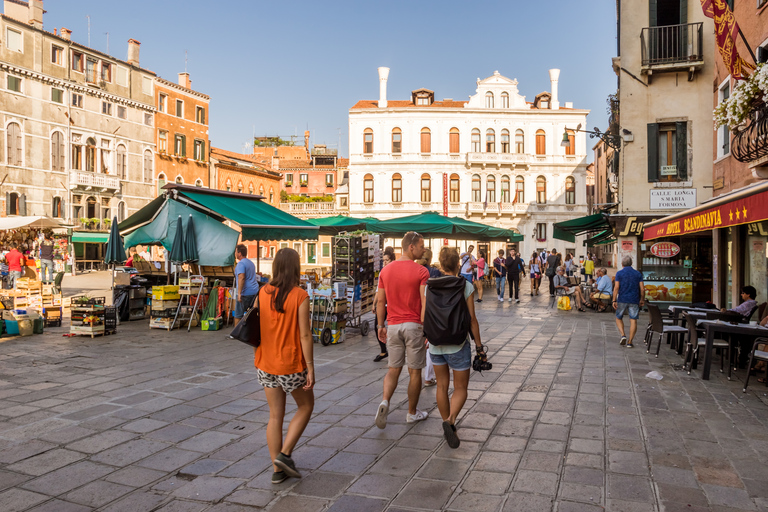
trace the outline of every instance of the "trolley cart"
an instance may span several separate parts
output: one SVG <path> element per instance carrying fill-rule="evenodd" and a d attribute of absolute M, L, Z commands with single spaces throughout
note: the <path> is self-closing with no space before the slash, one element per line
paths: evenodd
<path fill-rule="evenodd" d="M 334 335 L 331 326 L 337 324 L 338 319 L 334 309 L 334 302 L 331 289 L 323 290 L 313 289 L 310 284 L 309 290 L 310 302 L 310 317 L 311 329 L 314 342 L 319 342 L 324 346 L 340 342 L 334 340 Z"/>
<path fill-rule="evenodd" d="M 349 307 L 347 315 L 347 326 L 357 328 L 359 328 L 362 336 L 367 336 L 370 331 L 370 319 L 363 319 L 363 315 L 367 312 L 361 310 L 364 308 L 356 308 L 356 304 L 360 302 L 353 301 Z"/>

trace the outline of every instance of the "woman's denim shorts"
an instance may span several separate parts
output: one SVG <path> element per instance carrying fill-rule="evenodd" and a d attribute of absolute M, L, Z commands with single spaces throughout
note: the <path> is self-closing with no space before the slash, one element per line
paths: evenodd
<path fill-rule="evenodd" d="M 471 369 L 471 347 L 469 342 L 465 341 L 463 347 L 458 352 L 451 354 L 435 354 L 430 352 L 430 357 L 433 365 L 438 366 L 447 364 L 449 368 L 455 371 L 463 371 Z"/>

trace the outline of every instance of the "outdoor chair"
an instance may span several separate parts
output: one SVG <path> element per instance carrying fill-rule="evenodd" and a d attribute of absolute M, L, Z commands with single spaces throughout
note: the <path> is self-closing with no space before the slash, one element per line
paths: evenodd
<path fill-rule="evenodd" d="M 758 305 L 758 317 L 757 319 L 758 323 L 762 321 L 765 317 L 767 312 L 765 311 L 768 307 L 768 302 L 764 302 Z"/>
<path fill-rule="evenodd" d="M 658 334 L 658 343 L 655 357 L 658 357 L 663 336 L 667 334 L 667 340 L 671 345 L 671 336 L 674 335 L 676 337 L 684 334 L 688 330 L 682 327 L 671 325 L 664 325 L 662 316 L 659 308 L 657 305 L 649 303 L 647 306 L 650 314 L 651 327 L 650 331 L 654 334 Z M 650 353 L 652 346 L 652 334 L 647 344 L 647 353 Z"/>
<path fill-rule="evenodd" d="M 649 321 L 647 325 L 644 340 L 644 344 L 648 346 L 651 342 L 654 331 L 652 321 L 652 319 L 649 314 Z M 674 319 L 669 317 L 665 318 L 662 314 L 662 324 L 666 326 L 672 326 L 676 325 Z M 606 311 L 613 309 L 611 303 L 606 309 Z M 651 303 L 647 301 L 647 306 L 650 313 L 650 307 Z"/>
<path fill-rule="evenodd" d="M 744 316 L 743 318 L 743 322 L 741 323 L 749 323 L 751 318 L 759 306 L 755 305 L 757 306 L 753 307 L 749 314 Z"/>
<path fill-rule="evenodd" d="M 752 350 L 750 356 L 747 375 L 744 384 L 743 392 L 746 392 L 748 386 L 751 370 L 755 361 L 762 361 L 766 363 L 764 377 L 766 380 L 766 384 L 768 387 L 768 351 L 766 351 L 768 342 L 768 338 L 756 338 L 754 341 Z M 761 346 L 763 350 L 760 350 Z"/>
<path fill-rule="evenodd" d="M 687 366 L 687 372 L 690 376 L 694 362 L 698 362 L 698 357 L 699 349 L 706 347 L 706 337 L 699 337 L 697 325 L 697 318 L 686 313 L 684 315 L 686 320 L 688 332 L 688 336 L 685 353 L 684 368 Z M 729 362 L 728 369 L 728 380 L 731 380 L 731 366 L 730 362 L 731 346 L 729 340 L 719 339 L 713 339 L 713 350 L 718 348 L 721 352 L 720 371 L 722 374 L 724 370 L 724 362 L 727 356 Z"/>

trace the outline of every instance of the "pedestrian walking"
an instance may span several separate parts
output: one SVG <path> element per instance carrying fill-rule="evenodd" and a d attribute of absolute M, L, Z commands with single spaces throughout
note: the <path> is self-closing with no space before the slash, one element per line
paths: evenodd
<path fill-rule="evenodd" d="M 395 260 L 395 255 L 393 247 L 386 247 L 382 256 L 382 269 Z M 386 319 L 386 307 L 384 311 L 383 317 L 379 317 L 377 312 L 378 292 L 378 287 L 377 292 L 374 296 L 373 307 L 374 314 L 376 317 L 376 321 L 377 325 L 385 325 Z M 386 343 L 378 339 L 378 336 L 377 339 L 380 349 L 380 354 L 374 358 L 374 362 L 379 362 L 388 357 L 388 351 L 387 353 Z"/>
<path fill-rule="evenodd" d="M 509 283 L 509 301 L 512 302 L 513 296 L 516 303 L 520 303 L 519 294 L 521 274 L 525 277 L 525 265 L 522 259 L 517 254 L 515 249 L 509 249 L 509 255 L 506 259 L 505 264 L 507 271 L 507 276 Z"/>
<path fill-rule="evenodd" d="M 533 296 L 534 294 L 538 295 L 538 292 L 541 281 L 541 268 L 540 259 L 537 253 L 533 252 L 530 259 L 529 264 L 529 273 L 531 280 L 531 290 L 530 295 Z"/>
<path fill-rule="evenodd" d="M 461 276 L 468 280 L 470 282 L 474 282 L 474 271 L 476 264 L 476 258 L 472 254 L 474 247 L 473 245 L 470 245 L 466 251 L 460 255 L 461 265 Z"/>
<path fill-rule="evenodd" d="M 485 254 L 483 251 L 479 251 L 479 257 L 476 262 L 477 279 L 474 284 L 477 291 L 477 297 L 476 302 L 481 303 L 483 298 L 483 291 L 484 281 L 486 269 L 486 263 Z"/>
<path fill-rule="evenodd" d="M 264 388 L 270 414 L 267 426 L 267 443 L 274 470 L 271 483 L 279 484 L 289 476 L 296 478 L 301 477 L 292 458 L 292 453 L 311 417 L 314 407 L 313 387 L 315 382 L 313 358 L 313 342 L 310 326 L 310 307 L 307 292 L 300 287 L 300 259 L 298 253 L 290 248 L 283 248 L 276 253 L 272 268 L 273 279 L 259 293 L 261 344 L 255 351 L 255 363 L 258 381 Z M 283 439 L 283 427 L 287 393 L 292 396 L 297 406 Z"/>
<path fill-rule="evenodd" d="M 237 325 L 247 310 L 251 308 L 259 291 L 259 284 L 256 275 L 256 269 L 254 263 L 247 258 L 247 247 L 241 243 L 236 246 L 236 258 L 238 262 L 235 269 L 237 285 L 237 300 L 234 315 L 234 325 Z"/>
<path fill-rule="evenodd" d="M 431 265 L 433 254 L 430 248 L 425 248 L 424 253 L 420 259 L 416 260 L 416 263 L 423 266 L 427 269 L 430 278 L 435 277 L 440 277 L 444 274 L 437 268 Z M 428 350 L 425 355 L 426 365 L 423 370 L 423 375 L 424 387 L 429 387 L 435 385 L 436 381 L 434 369 Z M 429 343 L 427 339 L 427 350 L 429 347 Z"/>
<path fill-rule="evenodd" d="M 54 283 L 54 261 L 53 263 L 55 247 L 52 237 L 52 233 L 49 232 L 44 235 L 44 238 L 40 245 L 39 254 L 41 263 L 40 272 L 41 281 L 45 283 Z"/>
<path fill-rule="evenodd" d="M 507 272 L 505 262 L 504 249 L 499 249 L 497 258 L 494 259 L 493 264 L 493 271 L 496 282 L 496 289 L 498 300 L 503 303 L 505 289 Z"/>
<path fill-rule="evenodd" d="M 425 327 L 431 339 L 429 350 L 433 363 L 437 380 L 436 395 L 437 406 L 442 419 L 443 434 L 450 448 L 459 448 L 460 442 L 455 423 L 467 399 L 471 364 L 471 339 L 473 337 L 477 352 L 484 353 L 472 297 L 474 290 L 470 282 L 461 282 L 458 276 L 460 263 L 459 256 L 455 248 L 443 247 L 440 252 L 439 259 L 441 267 L 447 275 L 443 277 L 429 280 L 427 290 L 427 300 L 424 317 Z M 453 395 L 449 398 L 448 394 L 451 376 L 453 370 Z"/>
<path fill-rule="evenodd" d="M 556 270 L 561 264 L 561 256 L 557 253 L 556 249 L 552 249 L 551 253 L 546 259 L 546 268 L 545 272 L 549 280 L 549 287 L 550 295 L 553 296 L 555 295 L 555 288 L 554 279 L 556 275 Z"/>
<path fill-rule="evenodd" d="M 403 365 L 407 363 L 409 374 L 407 424 L 423 420 L 428 417 L 428 413 L 417 409 L 421 389 L 422 369 L 426 364 L 426 349 L 422 321 L 425 302 L 425 286 L 430 275 L 424 267 L 415 263 L 424 253 L 424 238 L 418 233 L 411 231 L 402 238 L 402 257 L 386 267 L 380 272 L 377 308 L 377 317 L 382 318 L 386 307 L 389 325 L 377 324 L 378 339 L 386 342 L 389 357 L 388 361 L 389 369 L 384 379 L 383 388 L 383 399 L 377 410 L 374 422 L 378 428 L 385 429 L 389 410 L 389 402 L 396 388 Z"/>
<path fill-rule="evenodd" d="M 592 259 L 592 255 L 588 252 L 584 265 L 585 279 L 587 283 L 591 280 L 594 273 L 594 260 Z"/>
<path fill-rule="evenodd" d="M 5 259 L 8 266 L 11 280 L 11 287 L 15 289 L 17 285 L 17 281 L 23 274 L 23 266 L 25 262 L 25 259 L 22 253 L 18 251 L 18 247 L 15 243 L 11 245 L 11 250 L 6 254 Z"/>
<path fill-rule="evenodd" d="M 640 307 L 644 305 L 644 299 L 645 293 L 642 273 L 631 267 L 634 260 L 629 256 L 625 256 L 622 260 L 622 269 L 615 276 L 615 283 L 613 293 L 613 307 L 615 311 L 617 327 L 621 336 L 620 345 L 633 348 L 633 340 L 637 330 L 637 322 L 639 315 Z M 630 320 L 630 333 L 629 340 L 625 334 L 623 318 L 625 312 L 629 312 Z"/>
<path fill-rule="evenodd" d="M 565 263 L 565 274 L 568 278 L 573 276 L 573 265 L 574 263 L 572 255 L 570 253 L 566 253 L 565 260 L 564 265 Z"/>

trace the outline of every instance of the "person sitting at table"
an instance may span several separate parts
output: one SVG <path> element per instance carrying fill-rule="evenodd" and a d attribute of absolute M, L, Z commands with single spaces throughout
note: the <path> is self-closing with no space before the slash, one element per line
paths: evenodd
<path fill-rule="evenodd" d="M 748 285 L 741 288 L 741 297 L 743 302 L 734 308 L 727 310 L 723 307 L 720 311 L 727 312 L 725 311 L 736 312 L 745 318 L 749 317 L 757 305 L 756 296 L 756 289 L 752 286 Z"/>
<path fill-rule="evenodd" d="M 568 295 L 574 295 L 576 300 L 578 310 L 582 312 L 586 311 L 583 306 L 584 300 L 580 288 L 576 285 L 571 285 L 568 279 L 565 275 L 565 270 L 564 266 L 558 266 L 553 281 L 555 293 L 557 296 Z"/>
<path fill-rule="evenodd" d="M 596 304 L 598 313 L 604 311 L 607 305 L 601 301 L 611 299 L 611 292 L 613 285 L 611 278 L 608 276 L 606 268 L 601 268 L 597 270 L 596 291 L 589 296 L 591 301 L 589 305 Z"/>

